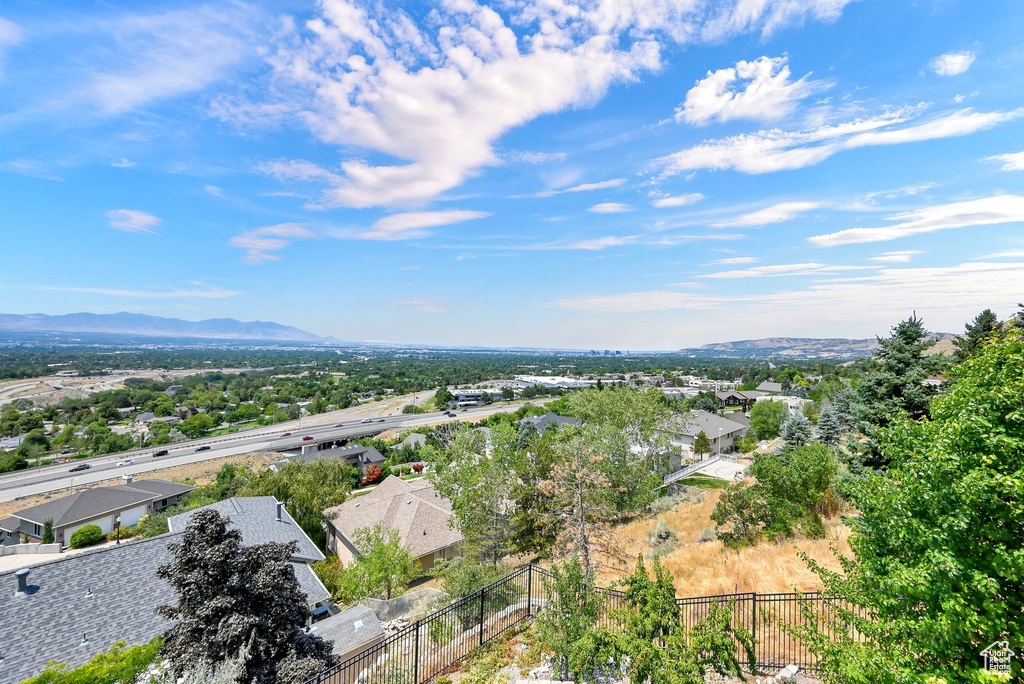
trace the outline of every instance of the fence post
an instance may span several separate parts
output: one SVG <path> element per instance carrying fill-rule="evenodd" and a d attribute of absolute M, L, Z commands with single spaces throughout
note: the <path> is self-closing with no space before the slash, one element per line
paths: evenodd
<path fill-rule="evenodd" d="M 758 617 L 757 605 L 758 597 L 757 592 L 753 592 L 752 599 L 752 615 L 751 632 L 755 657 L 758 650 L 757 639 L 757 615 Z M 752 670 L 756 672 L 756 663 L 749 663 Z"/>
<path fill-rule="evenodd" d="M 414 671 L 413 684 L 419 684 L 418 674 L 419 664 L 420 629 L 421 619 L 417 619 L 415 624 L 414 639 Z"/>
<path fill-rule="evenodd" d="M 482 588 L 480 591 L 481 595 L 479 617 L 479 644 L 482 646 L 484 642 L 484 612 L 486 588 Z"/>
<path fill-rule="evenodd" d="M 527 612 L 528 616 L 532 616 L 532 581 L 533 565 L 531 562 L 528 566 L 527 575 Z"/>

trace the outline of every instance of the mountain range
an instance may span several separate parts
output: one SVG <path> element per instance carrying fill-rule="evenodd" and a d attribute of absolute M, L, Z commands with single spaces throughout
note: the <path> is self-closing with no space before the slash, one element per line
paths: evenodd
<path fill-rule="evenodd" d="M 878 347 L 876 338 L 858 339 L 828 338 L 802 338 L 776 337 L 706 344 L 700 347 L 679 349 L 681 355 L 704 357 L 764 358 L 777 357 L 814 358 L 830 359 L 871 356 Z M 936 333 L 930 336 L 941 344 L 956 337 L 949 333 Z"/>
<path fill-rule="evenodd" d="M 86 333 L 115 334 L 184 338 L 294 341 L 320 343 L 335 343 L 339 340 L 319 336 L 301 329 L 272 322 L 255 321 L 244 322 L 228 318 L 193 321 L 124 312 L 112 314 L 76 313 L 61 315 L 31 314 L 24 315 L 0 314 L 0 331 Z"/>

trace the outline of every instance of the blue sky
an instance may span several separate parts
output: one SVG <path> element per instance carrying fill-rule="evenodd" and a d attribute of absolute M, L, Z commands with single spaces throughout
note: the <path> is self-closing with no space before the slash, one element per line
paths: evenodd
<path fill-rule="evenodd" d="M 585 348 L 664 349 L 765 336 L 862 337 L 878 334 L 915 310 L 932 330 L 955 331 L 986 306 L 1007 318 L 1024 294 L 1024 6 L 1014 1 L 918 0 L 666 0 L 633 3 L 511 0 L 487 5 L 468 0 L 410 4 L 348 2 L 9 3 L 0 6 L 0 309 L 4 313 L 139 312 L 190 319 L 217 317 L 274 321 L 345 339 Z"/>

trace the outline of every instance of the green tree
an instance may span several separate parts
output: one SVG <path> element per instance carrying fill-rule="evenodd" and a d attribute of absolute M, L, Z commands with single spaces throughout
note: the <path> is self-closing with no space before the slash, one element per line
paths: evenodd
<path fill-rule="evenodd" d="M 786 418 L 780 430 L 780 435 L 787 446 L 797 446 L 805 444 L 811 440 L 812 427 L 810 421 L 802 415 L 791 415 Z"/>
<path fill-rule="evenodd" d="M 190 438 L 194 439 L 206 436 L 209 431 L 215 426 L 214 420 L 206 413 L 199 413 L 189 417 L 180 424 L 179 429 Z"/>
<path fill-rule="evenodd" d="M 934 344 L 920 319 L 913 316 L 893 327 L 890 338 L 878 338 L 879 348 L 872 360 L 870 371 L 859 386 L 859 395 L 862 418 L 872 426 L 885 426 L 903 410 L 916 420 L 926 417 L 934 390 L 924 385 L 923 381 L 936 370 L 942 362 L 939 356 L 926 357 L 924 352 Z"/>
<path fill-rule="evenodd" d="M 69 670 L 66 663 L 58 663 L 51 661 L 43 672 L 22 681 L 22 684 L 130 684 L 137 681 L 149 681 L 141 677 L 157 658 L 163 641 L 158 637 L 145 644 L 127 647 L 125 642 L 114 643 L 108 650 L 93 657 L 83 665 Z"/>
<path fill-rule="evenodd" d="M 55 542 L 55 536 L 53 526 L 53 520 L 48 518 L 44 523 L 42 536 L 41 540 L 43 544 L 51 544 Z"/>
<path fill-rule="evenodd" d="M 453 396 L 449 390 L 445 387 L 441 387 L 436 390 L 434 397 L 436 405 L 442 409 L 447 407 L 453 400 Z"/>
<path fill-rule="evenodd" d="M 175 675 L 204 666 L 215 666 L 238 655 L 248 648 L 248 658 L 237 681 L 256 684 L 299 684 L 334 662 L 330 644 L 306 631 L 309 614 L 306 599 L 289 561 L 296 550 L 296 544 L 270 543 L 245 547 L 239 531 L 229 529 L 227 520 L 214 510 L 206 509 L 194 514 L 180 541 L 169 545 L 173 561 L 157 569 L 157 576 L 167 581 L 178 594 L 177 604 L 158 607 L 157 613 L 174 623 L 163 635 L 165 661 Z"/>
<path fill-rule="evenodd" d="M 701 430 L 696 436 L 693 445 L 693 450 L 699 459 L 705 454 L 710 453 L 713 449 L 712 444 L 705 431 Z"/>
<path fill-rule="evenodd" d="M 716 414 L 719 412 L 720 406 L 719 402 L 715 394 L 710 392 L 701 392 L 689 401 L 689 408 L 694 411 L 701 410 Z"/>
<path fill-rule="evenodd" d="M 825 592 L 860 606 L 862 610 L 841 612 L 836 618 L 847 622 L 839 636 L 856 631 L 867 638 L 863 643 L 811 634 L 824 671 L 830 682 L 922 682 L 932 675 L 955 681 L 981 681 L 979 651 L 994 640 L 1019 638 L 1024 632 L 1024 524 L 1024 421 L 1024 345 L 1020 333 L 1015 332 L 982 347 L 954 370 L 956 380 L 948 394 L 934 400 L 930 421 L 916 421 L 903 414 L 877 435 L 879 447 L 891 462 L 886 474 L 870 474 L 854 485 L 850 502 L 860 511 L 850 543 L 855 559 L 843 562 L 843 573 L 831 573 L 805 558 L 824 580 Z M 1023 677 L 1019 660 L 1014 661 L 1013 681 Z"/>
<path fill-rule="evenodd" d="M 999 329 L 999 319 L 991 309 L 986 308 L 971 321 L 965 325 L 965 333 L 954 341 L 957 349 L 956 356 L 959 361 L 963 361 L 977 350 L 985 339 Z"/>
<path fill-rule="evenodd" d="M 830 405 L 826 405 L 820 412 L 817 424 L 817 434 L 820 442 L 831 445 L 839 442 L 843 434 L 843 427 L 835 409 Z"/>
<path fill-rule="evenodd" d="M 397 530 L 383 528 L 379 522 L 371 527 L 355 531 L 355 545 L 359 552 L 356 561 L 343 571 L 344 596 L 350 600 L 365 596 L 388 599 L 405 591 L 410 581 L 420 573 L 420 567 L 417 559 L 402 543 Z"/>
<path fill-rule="evenodd" d="M 755 403 L 750 412 L 750 428 L 759 440 L 768 440 L 779 436 L 782 425 L 789 413 L 786 405 L 782 401 L 762 400 Z"/>

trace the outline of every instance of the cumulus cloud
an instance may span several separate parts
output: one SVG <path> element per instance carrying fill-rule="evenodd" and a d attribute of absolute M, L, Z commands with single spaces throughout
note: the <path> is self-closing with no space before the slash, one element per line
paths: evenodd
<path fill-rule="evenodd" d="M 922 253 L 920 250 L 905 250 L 903 251 L 892 251 L 883 253 L 869 259 L 872 261 L 884 263 L 906 263 L 910 262 L 911 258 Z"/>
<path fill-rule="evenodd" d="M 416 13 L 423 21 L 395 6 L 354 0 L 322 0 L 320 14 L 284 36 L 267 54 L 275 82 L 259 92 L 270 94 L 267 102 L 248 102 L 238 98 L 220 98 L 214 107 L 218 117 L 250 124 L 255 120 L 299 122 L 324 142 L 349 150 L 356 146 L 372 156 L 342 160 L 338 179 L 326 179 L 325 204 L 354 207 L 422 203 L 460 184 L 483 167 L 501 162 L 493 144 L 501 135 L 540 116 L 594 103 L 614 84 L 631 81 L 661 66 L 662 45 L 719 41 L 736 34 L 759 31 L 764 37 L 783 27 L 811 20 L 835 21 L 849 0 L 672 1 L 661 3 L 514 3 L 502 7 L 502 13 L 471 0 L 439 3 Z"/>
<path fill-rule="evenodd" d="M 735 170 L 750 175 L 802 168 L 820 163 L 841 151 L 870 146 L 902 144 L 965 135 L 990 128 L 1021 116 L 1024 110 L 979 112 L 968 109 L 943 113 L 928 120 L 920 121 L 920 108 L 895 110 L 878 116 L 822 126 L 802 131 L 765 130 L 718 139 L 713 139 L 655 160 L 654 167 L 662 178 L 704 169 L 713 170 Z"/>
<path fill-rule="evenodd" d="M 423 313 L 442 314 L 449 313 L 449 308 L 442 303 L 447 298 L 443 296 L 433 296 L 391 301 L 386 304 L 389 306 L 401 308 L 413 312 Z"/>
<path fill-rule="evenodd" d="M 148 233 L 155 234 L 154 228 L 162 222 L 160 218 L 148 213 L 136 210 L 119 209 L 106 212 L 110 227 L 126 232 L 137 233 Z"/>
<path fill-rule="evenodd" d="M 605 181 L 581 184 L 567 188 L 556 190 L 548 190 L 535 193 L 533 197 L 549 197 L 565 193 L 583 192 L 620 187 L 627 182 L 625 178 L 616 178 Z"/>
<path fill-rule="evenodd" d="M 713 224 L 714 227 L 755 227 L 784 222 L 791 220 L 801 214 L 823 206 L 818 202 L 799 201 L 795 202 L 785 202 L 776 204 L 761 210 L 744 214 L 732 220 Z"/>
<path fill-rule="evenodd" d="M 955 76 L 965 73 L 972 65 L 977 57 L 972 51 L 949 52 L 935 58 L 931 63 L 931 68 L 937 75 L 944 76 Z"/>
<path fill-rule="evenodd" d="M 596 204 L 590 207 L 587 211 L 594 213 L 618 213 L 627 212 L 632 209 L 628 204 L 612 202 L 605 202 Z"/>
<path fill-rule="evenodd" d="M 651 202 L 652 206 L 659 208 L 664 208 L 677 207 L 689 205 L 705 199 L 704 195 L 700 193 L 689 193 L 683 195 L 662 197 Z"/>
<path fill-rule="evenodd" d="M 675 122 L 705 125 L 715 120 L 724 122 L 735 119 L 772 120 L 780 119 L 793 111 L 799 101 L 824 86 L 821 82 L 809 81 L 808 76 L 792 81 L 787 56 L 771 58 L 766 55 L 751 61 L 739 61 L 732 67 L 711 71 L 687 92 L 684 103 L 675 109 Z"/>
<path fill-rule="evenodd" d="M 243 261 L 250 264 L 258 264 L 267 261 L 275 261 L 280 260 L 280 256 L 274 253 L 282 250 L 287 247 L 296 239 L 310 239 L 318 236 L 300 224 L 294 223 L 283 223 L 264 227 L 230 238 L 228 245 L 244 251 Z"/>
<path fill-rule="evenodd" d="M 889 220 L 898 222 L 893 225 L 873 228 L 854 228 L 808 238 L 812 243 L 826 247 L 850 244 L 886 241 L 945 229 L 1019 222 L 1024 222 L 1024 196 L 1014 195 L 1002 195 L 991 197 L 924 208 L 891 216 Z"/>
<path fill-rule="evenodd" d="M 984 161 L 1002 162 L 1002 171 L 1017 171 L 1024 170 L 1024 152 L 1018 153 L 1011 153 L 989 157 Z"/>
<path fill-rule="evenodd" d="M 484 218 L 491 215 L 487 212 L 466 210 L 445 210 L 441 211 L 407 212 L 385 216 L 374 223 L 369 230 L 351 235 L 338 234 L 337 237 L 351 237 L 364 240 L 399 240 L 426 237 L 431 233 L 424 229 L 459 223 L 469 220 Z"/>

